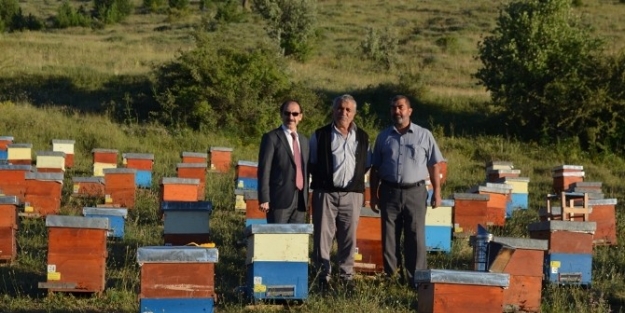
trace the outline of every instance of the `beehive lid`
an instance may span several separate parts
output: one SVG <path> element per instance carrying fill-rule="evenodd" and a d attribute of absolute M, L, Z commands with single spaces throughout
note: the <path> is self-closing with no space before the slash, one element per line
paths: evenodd
<path fill-rule="evenodd" d="M 246 236 L 257 234 L 313 234 L 313 224 L 253 224 L 248 226 L 247 225 L 245 232 Z"/>
<path fill-rule="evenodd" d="M 83 216 L 92 215 L 115 216 L 120 216 L 124 218 L 125 220 L 127 217 L 128 209 L 126 208 L 117 208 L 89 207 L 84 207 L 83 210 Z"/>
<path fill-rule="evenodd" d="M 90 152 L 95 153 L 113 153 L 117 154 L 118 152 L 118 150 L 116 149 L 107 149 L 99 148 L 95 148 Z"/>
<path fill-rule="evenodd" d="M 576 171 L 574 172 L 554 172 L 552 175 L 553 178 L 564 177 L 583 177 L 585 176 L 585 172 L 581 171 Z"/>
<path fill-rule="evenodd" d="M 617 199 L 615 198 L 611 198 L 609 199 L 596 199 L 590 200 L 588 201 L 588 205 L 591 206 L 596 205 L 594 206 L 609 205 L 616 205 L 617 203 Z"/>
<path fill-rule="evenodd" d="M 197 201 L 193 202 L 175 201 L 162 201 L 160 205 L 161 210 L 166 211 L 170 210 L 171 211 L 212 211 L 212 201 Z"/>
<path fill-rule="evenodd" d="M 39 151 L 35 153 L 37 154 L 35 155 L 40 156 L 52 156 L 61 157 L 65 157 L 65 153 L 64 152 L 56 151 Z"/>
<path fill-rule="evenodd" d="M 453 195 L 453 199 L 456 200 L 473 200 L 486 201 L 490 200 L 490 196 L 489 194 L 485 194 L 465 193 L 454 193 Z"/>
<path fill-rule="evenodd" d="M 7 148 L 32 148 L 33 145 L 30 143 L 12 143 L 7 145 Z"/>
<path fill-rule="evenodd" d="M 459 284 L 476 285 L 491 286 L 508 287 L 509 283 L 509 274 L 505 273 L 493 273 L 473 271 L 445 270 L 432 269 L 427 270 L 416 270 L 414 277 L 415 283 L 444 283 Z"/>
<path fill-rule="evenodd" d="M 537 239 L 521 238 L 507 237 L 503 237 L 495 236 L 491 241 L 509 246 L 517 249 L 536 250 L 540 250 L 544 251 L 548 249 L 548 240 Z"/>
<path fill-rule="evenodd" d="M 455 201 L 452 199 L 443 199 L 442 198 L 440 207 L 453 207 L 455 205 Z"/>
<path fill-rule="evenodd" d="M 532 223 L 528 225 L 528 231 L 542 231 L 546 230 L 551 231 L 565 231 L 576 232 L 593 233 L 596 229 L 596 222 L 570 221 L 544 221 L 540 222 Z"/>
<path fill-rule="evenodd" d="M 513 174 L 520 175 L 521 171 L 522 170 L 510 169 L 490 169 L 492 170 L 487 170 L 487 173 L 500 174 Z"/>
<path fill-rule="evenodd" d="M 559 206 L 552 206 L 551 209 L 551 215 L 561 215 L 562 213 L 562 208 Z M 547 208 L 545 207 L 541 207 L 538 212 L 539 214 L 539 216 L 548 216 Z M 592 212 L 592 207 L 589 206 L 588 210 L 588 214 Z M 583 207 L 579 207 L 580 211 L 582 208 Z"/>
<path fill-rule="evenodd" d="M 146 263 L 217 263 L 219 257 L 218 248 L 207 248 L 192 246 L 147 246 L 137 248 L 137 261 L 139 264 Z"/>
<path fill-rule="evenodd" d="M 530 178 L 528 177 L 505 177 L 501 178 L 501 181 L 505 183 L 508 182 L 530 182 Z"/>
<path fill-rule="evenodd" d="M 75 144 L 75 140 L 61 139 L 52 139 L 52 143 L 55 144 Z"/>
<path fill-rule="evenodd" d="M 128 159 L 139 159 L 154 160 L 154 154 L 148 153 L 123 153 L 122 156 L 123 158 Z"/>
<path fill-rule="evenodd" d="M 488 167 L 499 166 L 506 166 L 510 168 L 511 170 L 514 166 L 513 167 L 513 162 L 509 161 L 490 161 L 486 163 L 487 168 Z"/>
<path fill-rule="evenodd" d="M 19 200 L 17 196 L 0 196 L 0 204 L 18 205 L 20 204 Z"/>
<path fill-rule="evenodd" d="M 97 183 L 104 184 L 104 177 L 72 177 L 73 184 L 74 183 Z"/>
<path fill-rule="evenodd" d="M 0 136 L 0 141 L 13 141 L 14 139 L 14 137 L 12 136 Z"/>
<path fill-rule="evenodd" d="M 207 168 L 207 164 L 205 163 L 177 163 L 177 168 Z"/>
<path fill-rule="evenodd" d="M 574 188 L 578 187 L 585 188 L 601 188 L 602 186 L 602 182 L 594 182 L 586 181 L 584 182 L 575 182 L 570 185 L 570 187 Z"/>
<path fill-rule="evenodd" d="M 26 173 L 25 174 L 25 179 L 44 181 L 57 181 L 61 183 L 63 183 L 64 175 L 63 173 L 59 173 L 37 172 L 28 172 Z"/>
<path fill-rule="evenodd" d="M 254 200 L 258 199 L 258 195 L 257 191 L 253 190 L 245 190 L 244 195 L 244 199 L 247 200 Z"/>
<path fill-rule="evenodd" d="M 31 171 L 32 169 L 32 165 L 0 165 L 0 170 L 14 170 Z"/>
<path fill-rule="evenodd" d="M 475 193 L 482 192 L 492 193 L 503 194 L 508 194 L 511 192 L 511 188 L 505 188 L 501 186 L 496 186 L 498 187 L 492 186 L 476 186 L 472 188 L 468 191 Z M 505 185 L 503 184 L 490 184 L 493 185 Z"/>
<path fill-rule="evenodd" d="M 362 207 L 360 212 L 360 216 L 371 217 L 380 217 L 380 213 L 379 212 L 375 212 L 370 208 L 366 207 Z"/>
<path fill-rule="evenodd" d="M 210 150 L 210 152 L 217 151 L 229 152 L 233 151 L 233 148 L 223 147 L 211 147 Z"/>
<path fill-rule="evenodd" d="M 79 216 L 47 215 L 46 220 L 46 227 L 53 227 L 76 228 L 105 229 L 107 230 L 110 229 L 109 220 L 108 218 L 90 218 Z"/>
<path fill-rule="evenodd" d="M 513 189 L 513 186 L 509 184 L 503 183 L 497 183 L 487 182 L 485 185 L 485 187 L 490 188 L 495 188 L 511 190 Z"/>
<path fill-rule="evenodd" d="M 239 166 L 243 166 L 258 167 L 258 162 L 248 161 L 238 161 L 237 164 Z"/>
<path fill-rule="evenodd" d="M 199 185 L 200 183 L 200 179 L 192 178 L 185 178 L 169 177 L 165 177 L 161 179 L 161 184 L 174 184 L 195 185 Z"/>
<path fill-rule="evenodd" d="M 106 168 L 102 170 L 105 175 L 108 174 L 136 174 L 137 170 L 136 169 L 128 168 Z"/>
<path fill-rule="evenodd" d="M 553 172 L 560 171 L 565 171 L 563 170 L 570 171 L 583 171 L 583 166 L 579 165 L 559 165 L 561 166 L 557 166 L 552 169 Z"/>
<path fill-rule="evenodd" d="M 208 153 L 194 152 L 182 152 L 181 155 L 181 157 L 193 157 L 202 158 L 206 158 L 208 157 Z"/>

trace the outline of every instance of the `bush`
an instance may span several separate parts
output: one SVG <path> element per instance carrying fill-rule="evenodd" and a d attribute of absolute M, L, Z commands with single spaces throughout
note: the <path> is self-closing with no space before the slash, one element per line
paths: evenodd
<path fill-rule="evenodd" d="M 57 11 L 57 14 L 54 19 L 54 23 L 55 27 L 59 28 L 76 27 L 76 26 L 87 27 L 91 24 L 91 20 L 83 6 L 82 6 L 77 10 L 66 0 L 62 4 Z"/>
<path fill-rule="evenodd" d="M 167 5 L 167 4 L 166 0 L 143 0 L 143 2 L 142 7 L 148 12 L 158 13 L 163 12 Z"/>
<path fill-rule="evenodd" d="M 393 68 L 397 60 L 397 51 L 398 41 L 394 33 L 388 28 L 381 32 L 373 28 L 369 28 L 365 38 L 360 45 L 361 51 L 365 57 L 376 62 L 389 70 Z"/>
<path fill-rule="evenodd" d="M 118 23 L 122 21 L 130 15 L 133 11 L 133 5 L 131 0 L 94 0 L 93 17 L 97 19 L 104 24 L 111 24 Z"/>
<path fill-rule="evenodd" d="M 0 31 L 15 31 L 27 29 L 32 30 L 39 30 L 43 28 L 43 22 L 32 14 L 24 16 L 19 4 L 18 0 L 0 0 Z"/>
<path fill-rule="evenodd" d="M 218 4 L 215 16 L 216 20 L 223 23 L 239 23 L 245 20 L 245 14 L 239 0 L 227 0 Z"/>

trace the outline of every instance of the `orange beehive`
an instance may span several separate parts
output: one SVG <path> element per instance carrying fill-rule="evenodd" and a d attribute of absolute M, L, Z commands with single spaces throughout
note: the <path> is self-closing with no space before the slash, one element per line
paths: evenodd
<path fill-rule="evenodd" d="M 135 169 L 121 168 L 113 168 L 109 169 L 104 169 L 105 203 L 114 205 L 118 205 L 122 207 L 130 208 L 134 207 L 136 190 L 136 186 L 135 179 L 136 171 Z"/>
<path fill-rule="evenodd" d="M 17 196 L 21 203 L 24 201 L 24 196 L 26 189 L 26 182 L 25 178 L 27 173 L 32 171 L 32 165 L 0 165 L 0 190 L 6 195 L 12 195 Z"/>
<path fill-rule="evenodd" d="M 151 247 L 139 247 L 137 251 L 137 261 L 140 266 L 140 291 L 139 298 L 143 299 L 148 298 L 215 298 L 214 278 L 215 274 L 215 265 L 218 261 L 218 250 L 214 248 L 207 248 L 191 246 L 153 246 Z"/>
<path fill-rule="evenodd" d="M 52 142 L 52 151 L 65 152 L 65 168 L 72 168 L 74 164 L 74 150 L 75 140 L 53 139 Z"/>
<path fill-rule="evenodd" d="M 161 179 L 160 185 L 161 201 L 186 201 L 191 202 L 198 201 L 198 186 L 200 183 L 200 179 L 178 178 L 170 177 L 166 177 Z"/>
<path fill-rule="evenodd" d="M 64 177 L 63 173 L 46 173 L 30 172 L 25 174 L 26 182 L 26 187 L 24 199 L 25 205 L 25 213 L 32 213 L 39 216 L 45 216 L 51 214 L 58 214 L 61 206 L 61 195 Z"/>
<path fill-rule="evenodd" d="M 122 153 L 122 163 L 128 168 L 139 170 L 145 170 L 150 171 L 153 169 L 154 159 L 154 154 L 144 153 Z"/>
<path fill-rule="evenodd" d="M 504 306 L 507 312 L 540 312 L 543 269 L 543 264 L 545 255 L 545 251 L 548 247 L 548 242 L 543 240 L 520 238 L 496 237 L 488 244 L 490 272 L 505 273 L 510 274 L 510 283 L 508 288 L 504 290 Z"/>
<path fill-rule="evenodd" d="M 72 177 L 73 185 L 73 195 L 76 196 L 100 197 L 104 197 L 105 193 L 105 185 L 104 177 Z"/>
<path fill-rule="evenodd" d="M 528 225 L 529 234 L 532 239 L 539 239 L 548 240 L 549 245 L 548 249 L 548 253 L 587 254 L 592 254 L 593 248 L 593 235 L 596 229 L 596 222 L 562 221 L 552 220 L 547 221 L 532 223 Z"/>
<path fill-rule="evenodd" d="M 494 183 L 487 183 L 487 186 L 478 186 L 472 190 L 476 193 L 484 195 L 489 195 L 489 199 L 487 203 L 487 214 L 488 218 L 486 221 L 486 225 L 504 226 L 505 223 L 506 209 L 511 199 L 511 195 L 512 187 L 506 184 Z"/>
<path fill-rule="evenodd" d="M 583 182 L 585 174 L 583 170 L 583 166 L 577 165 L 562 165 L 552 168 L 552 174 L 553 182 L 552 186 L 555 193 L 559 193 L 566 190 L 570 188 L 571 184 L 579 182 Z"/>
<path fill-rule="evenodd" d="M 0 136 L 0 151 L 6 151 L 9 144 L 13 143 L 14 137 L 10 136 Z"/>
<path fill-rule="evenodd" d="M 205 199 L 205 187 L 206 183 L 207 163 L 177 163 L 177 178 L 184 178 L 199 179 L 198 190 L 198 201 L 201 201 Z"/>
<path fill-rule="evenodd" d="M 13 261 L 17 255 L 16 236 L 16 231 L 18 228 L 18 209 L 19 201 L 16 196 L 0 196 L 0 262 L 5 262 L 9 263 Z"/>
<path fill-rule="evenodd" d="M 493 221 L 499 216 L 498 212 L 494 212 L 488 208 L 488 202 L 491 196 L 487 194 L 461 193 L 455 193 L 453 196 L 454 201 L 453 214 L 454 233 L 472 234 L 476 233 L 478 224 L 487 225 L 494 225 Z"/>
<path fill-rule="evenodd" d="M 605 199 L 589 200 L 588 205 L 592 208 L 589 217 L 589 221 L 596 222 L 596 230 L 594 234 L 593 241 L 595 245 L 616 245 L 617 243 L 616 218 L 615 207 L 617 203 L 617 199 Z"/>
<path fill-rule="evenodd" d="M 215 170 L 222 173 L 225 173 L 229 171 L 231 162 L 231 157 L 233 149 L 224 147 L 210 147 L 210 158 L 211 170 Z"/>
<path fill-rule="evenodd" d="M 238 161 L 236 168 L 236 178 L 257 178 L 258 163 L 257 162 L 245 161 Z"/>
<path fill-rule="evenodd" d="M 208 164 L 208 153 L 190 152 L 182 152 L 181 155 L 182 162 L 180 163 L 195 163 Z"/>
<path fill-rule="evenodd" d="M 114 149 L 105 149 L 95 148 L 97 149 L 92 149 L 93 164 L 94 163 L 98 163 L 117 164 L 118 150 Z"/>
<path fill-rule="evenodd" d="M 46 219 L 46 225 L 48 232 L 47 277 L 46 283 L 39 283 L 39 288 L 44 288 L 50 291 L 71 292 L 80 292 L 101 293 L 105 288 L 105 276 L 107 252 L 107 232 L 110 227 L 109 218 L 70 216 L 49 215 Z"/>
<path fill-rule="evenodd" d="M 259 210 L 260 205 L 259 204 L 258 196 L 257 191 L 244 191 L 244 198 L 246 205 L 246 219 L 264 219 L 267 217 L 265 213 Z"/>
<path fill-rule="evenodd" d="M 356 238 L 356 245 L 357 249 L 354 267 L 355 271 L 363 273 L 370 273 L 383 272 L 382 242 L 381 229 L 381 221 L 379 213 L 375 213 L 369 208 L 362 208 L 360 212 L 360 217 L 357 229 Z"/>

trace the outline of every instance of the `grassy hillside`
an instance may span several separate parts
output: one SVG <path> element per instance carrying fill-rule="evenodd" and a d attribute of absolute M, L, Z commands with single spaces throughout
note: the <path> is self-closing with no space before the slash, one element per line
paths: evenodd
<path fill-rule="evenodd" d="M 389 95 L 401 86 L 409 85 L 421 91 L 413 115 L 414 121 L 433 130 L 449 163 L 449 180 L 442 190 L 445 198 L 484 181 L 484 163 L 491 160 L 512 161 L 530 180 L 530 209 L 514 216 L 497 234 L 527 237 L 526 224 L 537 220 L 537 211 L 551 187 L 551 168 L 563 164 L 583 164 L 587 181 L 602 181 L 606 198 L 617 198 L 619 246 L 597 248 L 594 255 L 593 285 L 589 288 L 546 286 L 543 291 L 543 312 L 619 312 L 625 310 L 625 274 L 623 197 L 625 190 L 621 181 L 625 173 L 625 159 L 613 154 L 593 155 L 580 151 L 573 141 L 550 145 L 517 141 L 498 121 L 487 94 L 470 75 L 480 66 L 475 59 L 476 44 L 494 25 L 501 1 L 481 0 L 462 2 L 448 0 L 390 1 L 327 0 L 318 2 L 319 37 L 318 48 L 306 64 L 286 59 L 294 77 L 327 98 L 343 93 L 352 93 L 361 104 L 367 102 L 381 113 L 377 120 L 369 121 L 373 132 L 388 124 L 385 106 Z M 256 160 L 259 140 L 243 140 L 218 131 L 202 132 L 168 129 L 150 122 L 138 112 L 150 103 L 150 71 L 153 66 L 172 59 L 180 52 L 194 48 L 193 33 L 201 19 L 198 11 L 177 20 L 163 14 L 142 14 L 138 11 L 122 24 L 95 30 L 78 28 L 40 32 L 19 32 L 0 35 L 0 100 L 0 135 L 13 135 L 17 142 L 33 142 L 33 151 L 50 150 L 50 139 L 76 139 L 76 166 L 66 174 L 62 213 L 77 214 L 84 203 L 70 198 L 72 176 L 89 176 L 91 165 L 90 151 L 94 148 L 114 148 L 122 152 L 143 152 L 156 154 L 154 180 L 174 174 L 181 151 L 205 151 L 211 146 L 233 146 L 235 160 Z M 37 282 L 45 281 L 47 237 L 43 220 L 22 220 L 18 240 L 20 251 L 17 263 L 0 268 L 0 312 L 137 312 L 139 277 L 135 256 L 136 247 L 160 244 L 162 227 L 157 217 L 157 185 L 139 193 L 136 208 L 130 212 L 124 239 L 110 244 L 107 265 L 108 288 L 100 298 L 60 294 L 46 296 L 44 290 L 37 289 Z M 208 174 L 207 197 L 216 205 L 211 220 L 211 230 L 220 252 L 216 281 L 220 312 L 242 312 L 248 303 L 235 289 L 245 283 L 243 235 L 244 217 L 234 213 L 233 172 L 226 175 Z M 417 300 L 413 292 L 394 284 L 384 285 L 379 281 L 364 279 L 359 282 L 358 293 L 350 295 L 342 291 L 323 298 L 313 285 L 307 304 L 283 310 L 302 312 L 415 312 Z M 596 28 L 597 35 L 608 39 L 611 52 L 623 49 L 625 6 L 615 1 L 588 0 L 574 10 Z M 398 40 L 397 66 L 388 70 L 365 58 L 359 48 L 366 36 L 368 26 L 383 32 L 386 27 Z M 248 13 L 245 23 L 227 24 L 209 34 L 217 44 L 252 47 L 267 39 L 259 19 Z M 471 251 L 466 240 L 456 240 L 451 254 L 430 254 L 430 268 L 469 269 L 471 262 Z M 58 2 L 37 0 L 20 3 L 24 11 L 46 18 L 55 12 Z"/>

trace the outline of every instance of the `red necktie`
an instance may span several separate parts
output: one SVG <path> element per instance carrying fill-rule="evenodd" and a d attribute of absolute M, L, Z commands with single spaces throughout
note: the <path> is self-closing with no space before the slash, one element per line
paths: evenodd
<path fill-rule="evenodd" d="M 293 139 L 293 152 L 296 168 L 296 186 L 298 190 L 302 190 L 304 185 L 302 167 L 302 161 L 301 154 L 299 146 L 297 139 L 297 135 L 295 132 L 291 132 L 291 135 Z"/>

